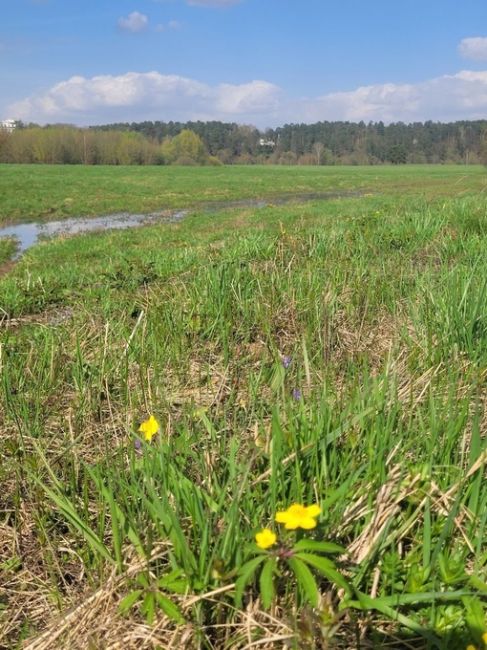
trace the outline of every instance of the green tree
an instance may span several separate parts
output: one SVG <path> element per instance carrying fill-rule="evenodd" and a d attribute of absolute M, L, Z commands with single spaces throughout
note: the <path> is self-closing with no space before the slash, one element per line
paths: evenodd
<path fill-rule="evenodd" d="M 405 164 L 407 161 L 407 152 L 405 147 L 401 144 L 394 144 L 389 150 L 388 157 L 389 161 L 395 164 Z"/>
<path fill-rule="evenodd" d="M 172 139 L 166 139 L 162 144 L 161 148 L 163 156 L 166 162 L 170 164 L 192 165 L 205 165 L 208 161 L 208 153 L 202 140 L 195 132 L 185 129 Z"/>

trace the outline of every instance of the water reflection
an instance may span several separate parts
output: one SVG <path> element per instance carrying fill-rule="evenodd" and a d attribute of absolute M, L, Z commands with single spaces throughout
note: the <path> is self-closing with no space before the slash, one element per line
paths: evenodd
<path fill-rule="evenodd" d="M 97 231 L 117 229 L 124 229 L 149 224 L 168 222 L 175 222 L 182 219 L 187 214 L 187 210 L 177 210 L 163 213 L 136 214 L 122 213 L 90 218 L 71 218 L 60 221 L 38 222 L 8 226 L 0 229 L 0 237 L 9 237 L 14 238 L 19 242 L 14 259 L 18 259 L 24 252 L 44 237 L 51 237 L 61 235 L 72 235 Z"/>
<path fill-rule="evenodd" d="M 18 247 L 14 259 L 18 259 L 24 252 L 38 242 L 40 238 L 61 235 L 72 235 L 90 232 L 117 229 L 123 229 L 157 223 L 169 223 L 181 220 L 188 214 L 189 209 L 162 211 L 144 214 L 119 213 L 90 218 L 76 217 L 58 221 L 24 223 L 0 228 L 0 237 L 8 237 L 15 238 L 18 242 Z M 310 192 L 300 194 L 284 195 L 267 199 L 247 199 L 207 203 L 197 208 L 208 213 L 216 213 L 225 209 L 252 207 L 258 209 L 276 205 L 315 200 L 329 200 L 339 198 L 348 198 L 362 196 L 362 192 Z"/>

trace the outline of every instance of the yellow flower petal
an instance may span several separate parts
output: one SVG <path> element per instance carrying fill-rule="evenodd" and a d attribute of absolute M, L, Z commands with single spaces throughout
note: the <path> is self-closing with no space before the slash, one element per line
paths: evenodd
<path fill-rule="evenodd" d="M 139 427 L 138 431 L 143 434 L 146 441 L 150 442 L 154 436 L 158 433 L 159 429 L 159 423 L 152 414 L 148 419 L 141 423 L 140 427 Z"/>
<path fill-rule="evenodd" d="M 470 644 L 466 647 L 466 650 L 477 650 L 477 649 L 474 645 Z"/>
<path fill-rule="evenodd" d="M 312 505 L 307 507 L 300 504 L 293 504 L 285 511 L 280 511 L 276 513 L 275 520 L 278 523 L 285 524 L 285 529 L 292 530 L 299 528 L 308 529 L 316 528 L 317 523 L 315 519 L 321 512 L 321 508 L 317 505 Z"/>
<path fill-rule="evenodd" d="M 307 530 L 315 528 L 317 525 L 316 519 L 315 519 L 311 517 L 307 517 L 307 518 L 302 519 L 300 523 L 300 527 Z"/>
<path fill-rule="evenodd" d="M 265 549 L 269 548 L 275 544 L 277 540 L 277 536 L 274 532 L 267 528 L 266 528 L 261 531 L 255 535 L 255 539 L 258 547 L 265 550 Z"/>
<path fill-rule="evenodd" d="M 289 530 L 294 530 L 300 527 L 300 525 L 301 519 L 298 518 L 293 516 L 289 516 L 286 521 L 285 524 L 285 528 Z"/>
<path fill-rule="evenodd" d="M 315 504 L 314 505 L 308 506 L 306 509 L 307 516 L 312 517 L 318 517 L 321 513 L 322 511 L 319 505 Z"/>
<path fill-rule="evenodd" d="M 486 646 L 487 644 L 487 631 L 483 633 L 482 638 L 483 641 Z"/>

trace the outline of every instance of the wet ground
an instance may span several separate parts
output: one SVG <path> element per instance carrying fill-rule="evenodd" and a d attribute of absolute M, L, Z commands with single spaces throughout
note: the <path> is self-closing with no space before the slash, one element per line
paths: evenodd
<path fill-rule="evenodd" d="M 24 223 L 0 228 L 0 237 L 8 237 L 16 239 L 18 243 L 15 259 L 19 258 L 25 251 L 37 243 L 41 238 L 62 235 L 72 235 L 114 229 L 124 229 L 149 224 L 178 221 L 187 214 L 187 210 L 176 210 L 170 212 L 142 214 L 119 213 L 90 218 L 78 217 L 57 221 Z"/>
<path fill-rule="evenodd" d="M 257 209 L 275 205 L 281 205 L 290 203 L 317 200 L 329 200 L 339 198 L 359 197 L 363 193 L 355 192 L 312 192 L 314 193 L 296 194 L 263 199 L 246 199 L 231 201 L 223 201 L 208 203 L 195 208 L 167 210 L 143 214 L 118 213 L 96 217 L 77 217 L 55 221 L 23 223 L 0 228 L 0 237 L 14 238 L 18 243 L 18 248 L 13 259 L 18 259 L 25 251 L 33 246 L 42 238 L 63 235 L 73 235 L 96 231 L 116 229 L 122 229 L 158 223 L 168 223 L 180 221 L 191 211 L 202 210 L 207 213 L 216 213 L 225 209 L 253 207 Z"/>

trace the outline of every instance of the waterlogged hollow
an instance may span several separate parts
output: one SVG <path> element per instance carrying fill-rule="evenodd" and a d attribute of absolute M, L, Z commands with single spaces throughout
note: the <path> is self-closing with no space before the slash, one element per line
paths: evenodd
<path fill-rule="evenodd" d="M 77 217 L 56 221 L 23 223 L 0 228 L 0 237 L 13 238 L 19 243 L 14 259 L 18 259 L 23 253 L 34 245 L 42 238 L 63 235 L 73 235 L 115 229 L 124 229 L 158 223 L 173 223 L 181 220 L 190 212 L 189 208 L 162 211 L 142 214 L 118 213 L 94 217 Z M 225 209 L 253 207 L 257 209 L 275 205 L 281 205 L 293 202 L 358 197 L 363 196 L 362 192 L 315 192 L 302 194 L 284 195 L 267 199 L 246 199 L 230 201 L 207 203 L 199 208 L 208 213 L 216 213 Z"/>
<path fill-rule="evenodd" d="M 90 218 L 83 218 L 77 217 L 58 221 L 25 223 L 5 227 L 0 229 L 0 237 L 6 237 L 15 238 L 18 242 L 18 247 L 15 256 L 16 260 L 28 249 L 34 245 L 42 238 L 63 235 L 73 235 L 96 231 L 116 229 L 123 229 L 160 222 L 175 222 L 181 219 L 187 214 L 187 210 L 175 210 L 168 213 L 160 213 L 138 214 L 120 213 Z"/>

